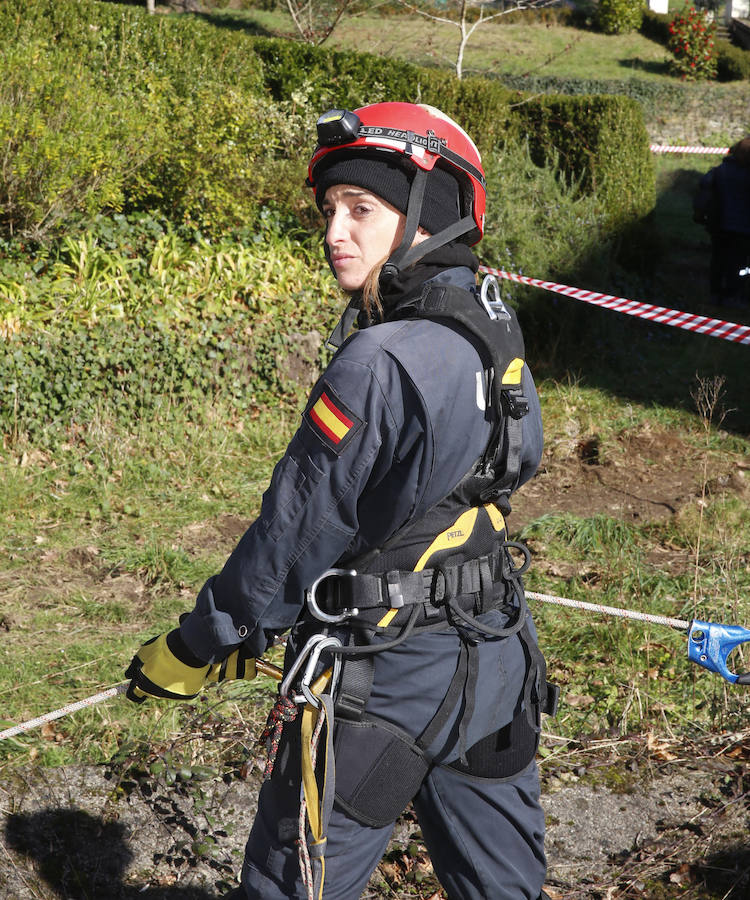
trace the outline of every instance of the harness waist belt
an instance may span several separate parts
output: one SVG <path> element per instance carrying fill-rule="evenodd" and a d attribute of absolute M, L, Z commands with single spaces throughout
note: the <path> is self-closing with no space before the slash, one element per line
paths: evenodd
<path fill-rule="evenodd" d="M 452 566 L 437 567 L 416 572 L 397 570 L 376 574 L 336 575 L 324 580 L 317 589 L 317 597 L 330 612 L 356 608 L 357 610 L 394 609 L 429 602 L 436 606 L 440 605 L 446 597 L 459 597 L 486 591 L 496 584 L 507 581 L 510 574 L 504 566 L 504 551 L 500 549 L 488 555 Z"/>

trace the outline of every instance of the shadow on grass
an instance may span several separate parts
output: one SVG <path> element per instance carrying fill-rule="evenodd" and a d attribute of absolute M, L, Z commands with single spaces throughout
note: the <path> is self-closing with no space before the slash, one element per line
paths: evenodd
<path fill-rule="evenodd" d="M 750 346 L 599 307 L 547 291 L 530 288 L 522 294 L 519 314 L 524 330 L 528 358 L 536 377 L 571 378 L 613 394 L 621 400 L 683 409 L 696 413 L 694 395 L 701 385 L 723 378 L 721 393 L 712 424 L 741 435 L 750 435 L 750 409 L 746 401 L 747 372 L 750 365 Z M 700 175 L 687 164 L 661 180 L 654 210 L 644 221 L 615 236 L 613 250 L 581 257 L 567 272 L 531 274 L 595 292 L 750 327 L 750 284 L 747 305 L 741 308 L 720 307 L 709 304 L 709 279 L 710 245 L 706 230 L 692 221 L 692 198 Z"/>
<path fill-rule="evenodd" d="M 218 28 L 223 28 L 234 31 L 239 31 L 251 36 L 272 37 L 280 37 L 279 33 L 268 29 L 251 19 L 237 16 L 238 15 L 215 13 L 197 12 L 192 15 Z"/>
<path fill-rule="evenodd" d="M 657 60 L 644 60 L 638 57 L 635 57 L 618 60 L 618 65 L 626 69 L 635 70 L 660 75 L 669 75 L 670 69 L 668 60 L 661 61 Z"/>
<path fill-rule="evenodd" d="M 55 896 L 62 898 L 106 898 L 110 900 L 216 900 L 217 895 L 197 887 L 131 885 L 123 883 L 123 876 L 132 858 L 126 826 L 117 821 L 107 821 L 80 810 L 59 808 L 47 808 L 34 813 L 13 814 L 8 817 L 6 827 L 7 848 L 26 859 Z M 189 861 L 181 860 L 186 867 Z"/>

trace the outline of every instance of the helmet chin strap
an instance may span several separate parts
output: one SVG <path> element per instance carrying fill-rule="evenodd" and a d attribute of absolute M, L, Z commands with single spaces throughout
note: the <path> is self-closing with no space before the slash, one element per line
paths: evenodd
<path fill-rule="evenodd" d="M 386 285 L 400 273 L 432 251 L 469 232 L 476 225 L 472 216 L 466 216 L 439 232 L 416 244 L 413 243 L 416 235 L 422 210 L 422 205 L 428 174 L 425 170 L 418 168 L 411 185 L 402 241 L 383 266 L 380 275 L 380 283 Z"/>

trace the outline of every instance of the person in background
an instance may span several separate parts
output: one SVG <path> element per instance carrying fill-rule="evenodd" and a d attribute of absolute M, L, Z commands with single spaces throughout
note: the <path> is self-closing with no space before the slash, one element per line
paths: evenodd
<path fill-rule="evenodd" d="M 332 110 L 320 117 L 307 179 L 325 222 L 325 253 L 331 270 L 350 301 L 330 340 L 337 350 L 311 394 L 297 431 L 274 472 L 260 511 L 219 574 L 208 580 L 179 627 L 144 644 L 128 668 L 130 699 L 194 697 L 208 681 L 253 676 L 255 659 L 288 630 L 284 677 L 268 726 L 270 776 L 262 786 L 238 888 L 229 895 L 238 900 L 292 898 L 347 900 L 360 896 L 388 844 L 397 818 L 412 802 L 435 870 L 449 897 L 465 900 L 535 900 L 545 896 L 544 818 L 536 760 L 541 712 L 553 713 L 557 690 L 550 685 L 520 578 L 530 562 L 527 549 L 508 539 L 510 496 L 538 469 L 543 442 L 540 408 L 514 312 L 503 304 L 493 278 L 476 285 L 477 259 L 471 249 L 484 235 L 485 180 L 479 151 L 464 130 L 435 107 L 405 103 L 379 103 L 353 110 Z"/>
<path fill-rule="evenodd" d="M 710 236 L 711 250 L 709 283 L 711 303 L 731 307 L 747 306 L 750 301 L 750 273 L 744 272 L 750 265 L 750 136 L 733 145 L 720 165 L 713 168 L 702 177 L 694 201 L 694 220 L 707 228 Z"/>

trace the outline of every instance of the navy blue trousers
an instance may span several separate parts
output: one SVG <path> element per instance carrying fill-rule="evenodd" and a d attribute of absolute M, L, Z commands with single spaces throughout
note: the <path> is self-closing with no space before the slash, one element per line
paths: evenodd
<path fill-rule="evenodd" d="M 545 878 L 544 835 L 544 816 L 539 804 L 539 784 L 535 762 L 531 767 L 511 781 L 491 784 L 478 782 L 444 767 L 433 769 L 412 803 L 436 874 L 451 900 L 537 900 Z M 273 779 L 262 787 L 257 816 L 248 841 L 241 882 L 249 900 L 275 900 L 308 897 L 300 879 L 296 840 L 298 830 L 299 790 L 281 790 Z M 324 900 L 354 900 L 362 894 L 372 873 L 388 847 L 393 825 L 377 829 L 362 825 L 335 807 L 328 830 Z"/>
<path fill-rule="evenodd" d="M 451 900 L 538 900 L 545 879 L 544 826 L 537 765 L 533 760 L 522 772 L 504 780 L 471 777 L 440 764 L 429 771 L 412 802 L 436 874 Z M 366 710 L 416 737 L 423 731 L 443 699 L 455 671 L 460 643 L 455 631 L 418 634 L 396 649 L 377 654 L 373 690 Z M 241 881 L 249 900 L 276 900 L 307 897 L 301 881 L 297 847 L 300 794 L 299 755 L 289 750 L 287 760 L 279 759 L 279 772 L 261 788 L 256 818 L 247 845 Z M 479 672 L 474 707 L 467 732 L 468 746 L 508 723 L 518 710 L 528 663 L 521 641 L 516 637 L 485 640 L 479 646 Z M 327 833 L 324 900 L 355 900 L 364 891 L 392 836 L 393 824 L 375 828 L 359 823 L 335 805 Z M 447 762 L 457 759 L 460 749 L 450 751 L 461 709 L 461 704 L 434 743 L 434 753 Z M 489 619 L 495 626 L 503 624 L 503 619 Z M 297 730 L 297 723 L 285 727 Z"/>

